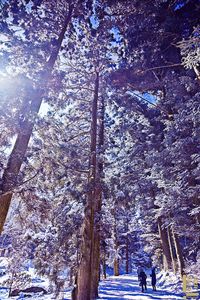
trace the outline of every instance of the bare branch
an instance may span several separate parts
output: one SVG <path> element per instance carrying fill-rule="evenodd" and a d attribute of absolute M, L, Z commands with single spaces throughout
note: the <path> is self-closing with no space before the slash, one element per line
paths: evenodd
<path fill-rule="evenodd" d="M 131 92 L 132 94 L 146 102 L 162 111 L 168 116 L 170 116 L 170 113 L 159 105 L 157 104 L 155 104 L 151 102 L 145 98 L 140 95 L 137 94 L 132 91 Z M 128 86 L 133 88 L 134 87 L 130 84 L 128 84 Z"/>
<path fill-rule="evenodd" d="M 142 71 L 145 72 L 153 70 L 165 68 L 178 67 L 182 66 L 182 64 L 181 63 L 177 63 L 177 64 L 166 65 L 154 67 L 147 69 L 146 69 Z"/>

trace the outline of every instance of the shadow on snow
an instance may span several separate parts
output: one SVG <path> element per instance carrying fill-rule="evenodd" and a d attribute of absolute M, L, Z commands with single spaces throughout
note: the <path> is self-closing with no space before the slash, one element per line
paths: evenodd
<path fill-rule="evenodd" d="M 100 288 L 100 299 L 104 299 L 106 300 L 113 299 L 111 300 L 133 299 L 153 299 L 169 299 L 173 300 L 178 299 L 182 299 L 181 295 L 172 292 L 171 294 L 170 292 L 163 290 L 158 290 L 154 293 L 149 286 L 146 292 L 142 293 L 138 284 L 136 277 L 133 277 L 132 279 L 124 278 L 121 277 L 119 278 L 114 277 L 116 278 L 111 278 L 101 283 Z"/>

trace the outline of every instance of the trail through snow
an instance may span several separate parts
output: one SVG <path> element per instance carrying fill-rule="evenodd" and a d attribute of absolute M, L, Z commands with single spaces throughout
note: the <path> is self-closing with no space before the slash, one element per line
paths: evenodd
<path fill-rule="evenodd" d="M 165 288 L 158 287 L 156 291 L 152 291 L 151 283 L 150 281 L 150 277 L 148 274 L 147 288 L 146 292 L 142 293 L 138 281 L 137 274 L 129 274 L 127 275 L 121 275 L 117 277 L 115 276 L 108 277 L 107 279 L 100 282 L 99 291 L 99 300 L 124 300 L 122 299 L 131 300 L 165 300 L 174 300 L 183 299 L 181 293 L 177 293 L 173 292 L 175 286 L 173 282 Z M 59 300 L 71 300 L 71 294 L 70 289 L 66 292 L 65 292 L 57 298 L 51 294 L 45 295 L 44 296 L 38 295 L 33 296 L 27 299 L 34 300 L 50 300 L 54 299 Z M 0 288 L 0 300 L 9 299 L 17 300 L 20 299 L 25 299 L 22 295 L 18 297 L 12 297 L 8 298 L 8 292 L 4 288 Z"/>
<path fill-rule="evenodd" d="M 130 275 L 122 275 L 118 277 L 110 277 L 106 280 L 101 282 L 100 285 L 99 295 L 99 299 L 110 300 L 120 300 L 124 299 L 131 300 L 133 299 L 138 300 L 152 300 L 156 299 L 167 300 L 183 299 L 184 298 L 180 295 L 182 294 L 177 294 L 165 289 L 163 291 L 162 289 L 158 287 L 156 291 L 152 291 L 152 289 L 150 279 L 147 280 L 147 291 L 143 293 L 142 294 L 141 289 L 139 285 L 137 275 L 132 275 L 128 274 Z"/>
<path fill-rule="evenodd" d="M 123 275 L 116 277 L 117 276 L 112 276 L 107 279 L 100 282 L 99 291 L 99 299 L 110 300 L 124 300 L 122 299 L 130 300 L 134 299 L 135 300 L 176 300 L 183 299 L 182 293 L 177 293 L 170 291 L 170 288 L 173 288 L 173 282 L 168 289 L 162 289 L 161 287 L 157 287 L 157 291 L 152 291 L 151 283 L 149 275 L 147 281 L 147 291 L 142 294 L 138 281 L 137 274 L 129 274 L 127 275 Z M 71 300 L 69 293 L 64 299 L 67 300 Z"/>

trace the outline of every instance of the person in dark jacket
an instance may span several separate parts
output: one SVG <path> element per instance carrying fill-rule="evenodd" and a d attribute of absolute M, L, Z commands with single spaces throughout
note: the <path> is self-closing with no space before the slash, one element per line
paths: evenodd
<path fill-rule="evenodd" d="M 147 283 L 146 282 L 147 276 L 143 270 L 141 270 L 139 274 L 140 285 L 142 289 L 142 291 L 143 293 L 145 289 L 146 292 L 147 288 Z"/>
<path fill-rule="evenodd" d="M 156 277 L 155 268 L 153 268 L 152 271 L 151 276 L 150 274 L 151 278 L 151 283 L 154 291 L 156 291 Z"/>

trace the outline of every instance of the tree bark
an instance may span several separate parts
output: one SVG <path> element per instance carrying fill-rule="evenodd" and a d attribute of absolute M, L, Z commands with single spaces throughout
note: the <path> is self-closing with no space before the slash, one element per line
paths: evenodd
<path fill-rule="evenodd" d="M 183 273 L 185 265 L 183 255 L 181 250 L 181 246 L 180 245 L 179 240 L 175 232 L 173 227 L 171 227 L 171 230 L 173 239 L 176 252 L 177 260 L 179 268 L 179 271 L 182 276 L 183 274 Z"/>
<path fill-rule="evenodd" d="M 126 274 L 130 273 L 129 272 L 129 246 L 128 235 L 126 238 Z"/>
<path fill-rule="evenodd" d="M 158 217 L 157 222 L 158 226 L 158 230 L 161 242 L 163 258 L 163 264 L 164 270 L 170 270 L 172 265 L 171 255 L 169 242 L 168 237 L 167 229 L 162 226 L 162 217 Z M 151 192 L 151 194 L 154 200 L 154 202 L 156 197 L 154 189 L 152 189 Z M 160 209 L 158 208 L 160 207 L 154 204 L 154 208 L 156 209 Z"/>
<path fill-rule="evenodd" d="M 107 278 L 106 271 L 106 255 L 104 251 L 103 256 L 102 262 L 103 268 L 103 278 L 106 279 Z"/>
<path fill-rule="evenodd" d="M 171 236 L 171 232 L 168 226 L 167 230 L 169 245 L 171 257 L 172 265 L 174 274 L 176 274 L 176 266 L 175 259 L 173 251 L 173 246 Z"/>
<path fill-rule="evenodd" d="M 92 288 L 92 284 L 94 284 L 94 271 L 92 268 L 94 264 L 94 258 L 95 250 L 98 251 L 98 239 L 94 242 L 94 218 L 97 205 L 96 200 L 96 184 L 97 162 L 96 152 L 97 144 L 97 128 L 98 106 L 99 78 L 99 74 L 100 73 L 96 72 L 95 87 L 94 96 L 92 104 L 91 136 L 90 160 L 89 165 L 90 171 L 88 180 L 89 190 L 88 195 L 87 204 L 85 208 L 85 215 L 83 225 L 82 239 L 81 252 L 81 258 L 79 266 L 78 275 L 78 293 L 77 300 L 88 300 L 96 298 L 91 298 L 91 292 L 94 293 L 94 289 Z"/>
<path fill-rule="evenodd" d="M 126 229 L 127 233 L 126 238 L 126 274 L 130 273 L 129 272 L 129 243 L 128 228 L 128 218 L 126 221 Z"/>
<path fill-rule="evenodd" d="M 98 296 L 98 288 L 100 277 L 100 238 L 101 240 L 100 233 L 100 217 L 102 202 L 102 184 L 101 180 L 103 171 L 103 164 L 102 157 L 97 163 L 96 185 L 95 194 L 95 203 L 96 201 L 94 216 L 95 220 L 94 221 L 94 231 L 93 241 L 94 245 L 93 249 L 91 267 L 93 271 L 93 275 L 91 279 L 91 299 L 96 299 Z M 101 105 L 101 114 L 99 120 L 99 133 L 98 135 L 99 139 L 98 141 L 99 155 L 103 156 L 104 134 L 104 115 L 105 111 L 104 102 L 104 98 L 102 98 Z"/>
<path fill-rule="evenodd" d="M 158 218 L 158 228 L 161 241 L 163 253 L 163 261 L 164 269 L 167 270 L 171 269 L 171 257 L 169 244 L 167 232 L 166 228 L 164 228 L 162 227 L 162 223 L 161 218 Z"/>
<path fill-rule="evenodd" d="M 119 276 L 119 260 L 120 259 L 116 258 L 114 260 L 114 276 Z"/>
<path fill-rule="evenodd" d="M 91 281 L 91 288 L 90 299 L 94 299 L 98 298 L 98 289 L 99 281 L 100 263 L 100 234 L 98 230 L 99 229 L 94 228 L 93 246 L 92 253 L 91 268 L 92 272 Z"/>
<path fill-rule="evenodd" d="M 116 217 L 114 213 L 114 239 L 115 247 L 115 251 L 114 266 L 113 264 L 114 270 L 114 276 L 119 276 L 119 265 L 118 250 L 119 245 L 117 237 L 117 226 Z"/>
<path fill-rule="evenodd" d="M 2 232 L 5 221 L 7 216 L 11 201 L 13 193 L 13 188 L 15 187 L 20 169 L 23 162 L 28 145 L 33 129 L 36 117 L 39 111 L 42 101 L 43 96 L 45 92 L 46 87 L 55 63 L 68 25 L 71 19 L 73 10 L 73 5 L 70 4 L 68 13 L 65 19 L 64 24 L 57 41 L 56 45 L 53 50 L 51 55 L 44 68 L 44 71 L 41 78 L 42 86 L 30 95 L 30 98 L 27 98 L 27 107 L 30 102 L 30 108 L 22 123 L 20 132 L 19 132 L 14 146 L 8 161 L 7 166 L 3 174 L 2 179 L 2 184 L 1 186 L 2 194 L 0 197 L 1 206 L 0 207 L 0 233 Z"/>

